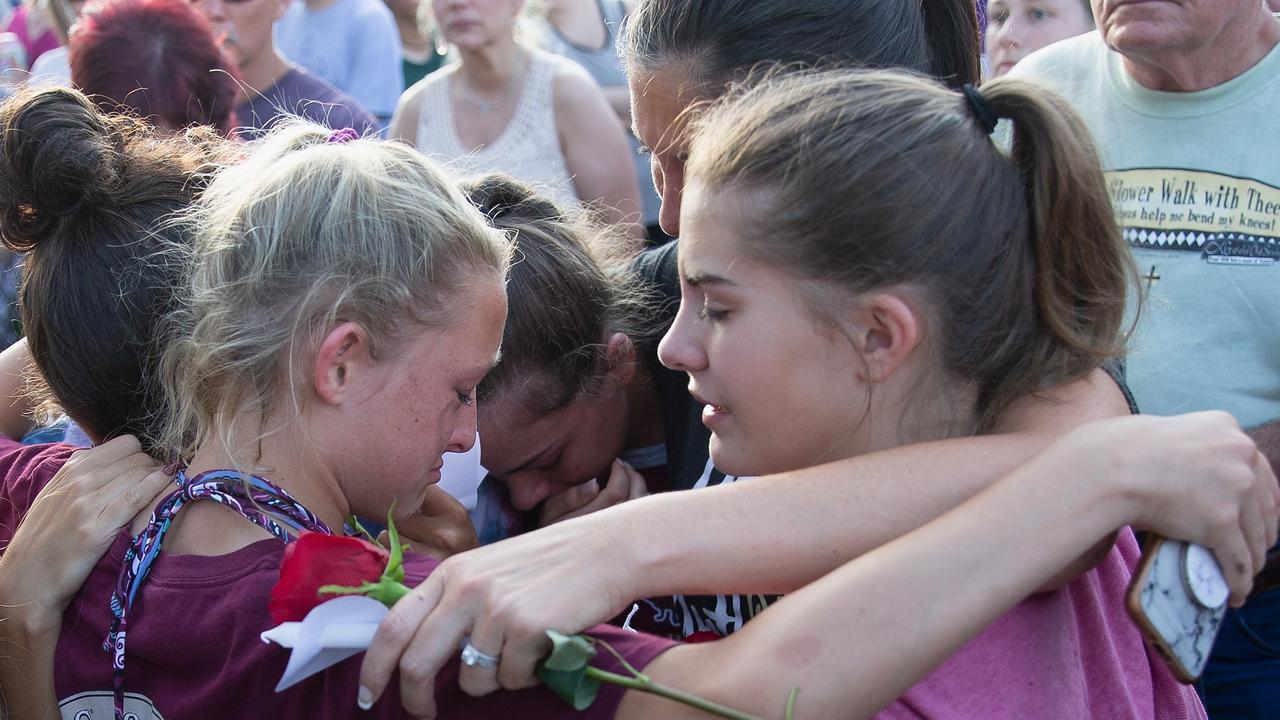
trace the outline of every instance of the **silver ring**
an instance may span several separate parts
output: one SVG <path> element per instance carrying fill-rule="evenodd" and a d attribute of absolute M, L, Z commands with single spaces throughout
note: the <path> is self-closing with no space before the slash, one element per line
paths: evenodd
<path fill-rule="evenodd" d="M 486 653 L 478 649 L 468 640 L 465 644 L 461 652 L 461 660 L 462 664 L 470 667 L 491 668 L 497 667 L 499 658 L 497 656 Z"/>

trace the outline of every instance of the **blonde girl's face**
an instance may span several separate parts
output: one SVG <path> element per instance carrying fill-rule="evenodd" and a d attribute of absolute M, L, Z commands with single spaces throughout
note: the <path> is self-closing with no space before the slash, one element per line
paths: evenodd
<path fill-rule="evenodd" d="M 991 0 L 987 7 L 987 33 L 988 55 L 993 78 L 1004 75 L 1018 62 L 1033 52 L 1056 42 L 1090 31 L 1093 27 L 1093 19 L 1091 11 L 1082 0 Z"/>
<path fill-rule="evenodd" d="M 730 191 L 709 192 L 694 182 L 684 189 L 679 256 L 682 301 L 676 318 L 659 347 L 659 358 L 666 366 L 689 374 L 689 391 L 703 407 L 702 422 L 711 430 L 710 455 L 717 468 L 729 474 L 755 475 L 787 471 L 859 454 L 868 448 L 864 421 L 869 388 L 856 371 L 861 361 L 849 337 L 818 320 L 797 290 L 802 281 L 745 253 L 739 238 L 751 230 L 741 218 L 751 216 L 752 199 Z"/>
<path fill-rule="evenodd" d="M 342 483 L 353 513 L 370 517 L 383 517 L 394 501 L 397 516 L 403 517 L 418 511 L 429 485 L 438 482 L 445 452 L 465 452 L 475 443 L 476 425 L 475 388 L 497 360 L 506 313 L 505 287 L 497 273 L 475 279 L 457 300 L 457 321 L 445 328 L 425 328 L 405 341 L 395 354 L 377 361 L 370 382 L 376 389 L 353 408 L 345 425 L 353 437 L 340 441 L 352 448 Z"/>

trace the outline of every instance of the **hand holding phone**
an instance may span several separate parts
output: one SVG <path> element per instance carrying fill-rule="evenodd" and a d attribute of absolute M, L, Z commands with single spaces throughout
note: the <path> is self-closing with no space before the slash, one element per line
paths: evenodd
<path fill-rule="evenodd" d="M 1193 683 L 1202 672 L 1225 614 L 1230 590 L 1214 554 L 1203 546 L 1170 540 L 1153 535 L 1148 540 L 1142 560 L 1127 595 L 1128 610 L 1148 640 L 1166 660 L 1177 677 L 1184 683 Z"/>

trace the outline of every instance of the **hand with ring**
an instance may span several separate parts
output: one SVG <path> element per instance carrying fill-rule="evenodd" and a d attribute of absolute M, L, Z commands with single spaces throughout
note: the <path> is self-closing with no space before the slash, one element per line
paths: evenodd
<path fill-rule="evenodd" d="M 491 668 L 497 668 L 499 657 L 484 652 L 475 647 L 468 638 L 464 644 L 461 654 L 461 663 L 466 666 L 470 667 Z"/>

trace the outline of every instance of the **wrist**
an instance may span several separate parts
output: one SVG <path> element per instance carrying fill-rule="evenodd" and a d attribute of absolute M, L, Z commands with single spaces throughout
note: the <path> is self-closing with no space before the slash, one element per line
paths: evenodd
<path fill-rule="evenodd" d="M 1070 454 L 1055 452 L 1053 448 L 1042 453 L 1017 472 L 1022 473 L 1030 472 L 1036 476 L 1035 482 L 1043 484 L 1039 497 L 1051 498 L 1059 511 L 1066 510 L 1062 517 L 1078 528 L 1088 527 L 1100 538 L 1135 521 L 1142 506 L 1142 490 L 1119 458 L 1100 458 L 1087 452 L 1090 446 L 1070 448 L 1076 451 Z"/>
<path fill-rule="evenodd" d="M 21 647 L 31 647 L 39 643 L 55 642 L 60 633 L 62 620 L 61 615 L 44 611 L 31 611 L 32 604 L 6 607 L 4 616 L 0 616 L 0 635 L 8 641 L 16 643 Z"/>
<path fill-rule="evenodd" d="M 653 521 L 661 517 L 660 513 L 644 510 L 653 503 L 665 499 L 660 496 L 649 496 L 624 503 L 605 513 L 596 513 L 602 520 L 609 515 L 614 515 L 607 524 L 608 541 L 616 569 L 620 575 L 616 579 L 622 601 L 627 602 L 656 594 L 654 579 L 668 566 L 671 553 L 667 542 L 667 534 L 660 532 Z"/>

